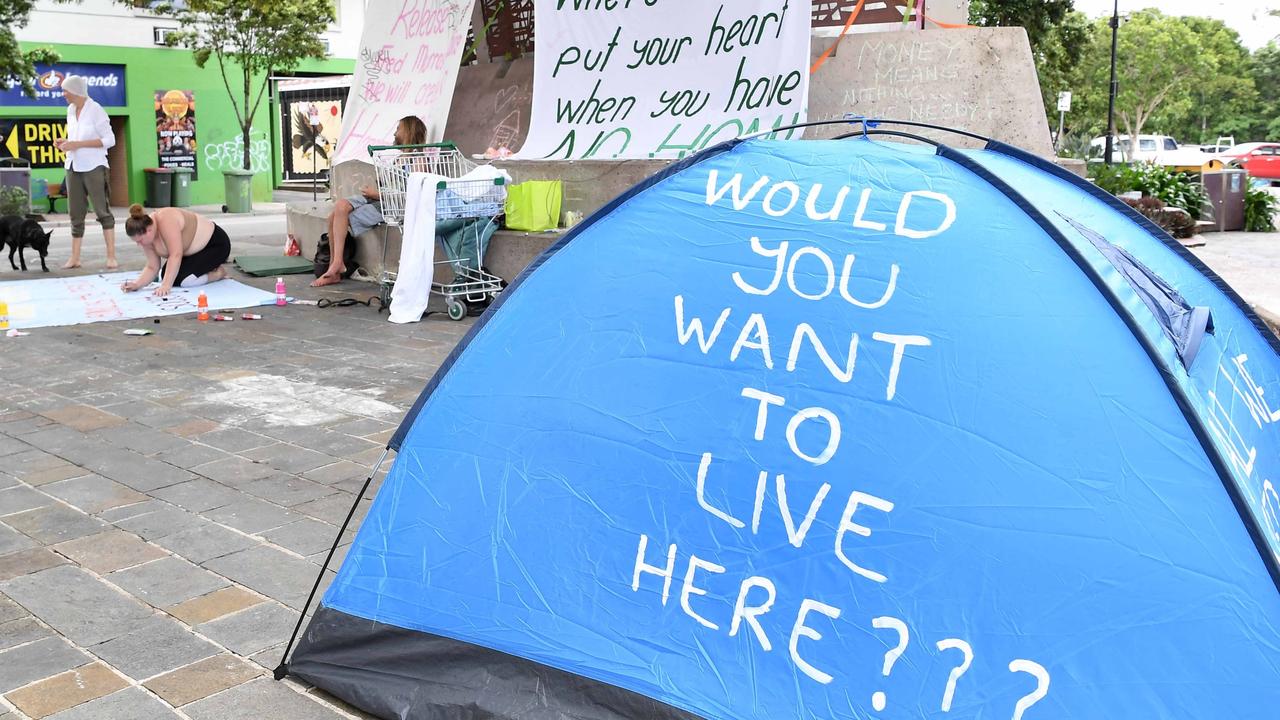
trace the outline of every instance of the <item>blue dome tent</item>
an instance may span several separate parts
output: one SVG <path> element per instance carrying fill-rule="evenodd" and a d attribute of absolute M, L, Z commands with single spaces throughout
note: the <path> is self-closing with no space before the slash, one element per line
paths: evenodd
<path fill-rule="evenodd" d="M 882 126 L 833 141 L 734 140 L 689 158 L 616 199 L 545 252 L 489 310 L 431 380 L 389 445 L 398 455 L 335 579 L 282 669 L 385 718 L 1026 718 L 1277 718 L 1280 695 L 1280 344 L 1236 294 L 1165 233 L 1086 181 L 994 140 L 979 150 L 886 141 Z"/>

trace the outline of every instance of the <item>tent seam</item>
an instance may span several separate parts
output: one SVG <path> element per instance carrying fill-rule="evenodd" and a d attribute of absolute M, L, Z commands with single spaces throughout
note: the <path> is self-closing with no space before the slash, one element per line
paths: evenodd
<path fill-rule="evenodd" d="M 1280 593 L 1280 568 L 1265 539 L 1262 530 L 1227 467 L 1225 460 L 1192 407 L 1187 393 L 1176 380 L 1170 367 L 1159 354 L 1149 338 L 1142 332 L 1137 320 L 1080 252 L 1052 222 L 1015 189 L 982 165 L 953 148 L 941 144 L 936 154 L 953 162 L 974 174 L 1000 192 L 1049 236 L 1091 282 L 1130 331 L 1157 370 L 1188 425 L 1204 451 L 1245 526 L 1276 589 Z"/>
<path fill-rule="evenodd" d="M 985 149 L 1008 156 L 1038 170 L 1045 172 L 1079 189 L 1113 209 L 1118 211 L 1137 224 L 1153 238 L 1172 251 L 1213 284 L 1237 307 L 1262 335 L 1265 342 L 1280 356 L 1280 339 L 1266 324 L 1254 309 L 1227 283 L 1193 253 L 1183 246 L 1157 225 L 1115 196 L 1082 178 L 1056 165 L 1016 147 L 991 139 Z"/>

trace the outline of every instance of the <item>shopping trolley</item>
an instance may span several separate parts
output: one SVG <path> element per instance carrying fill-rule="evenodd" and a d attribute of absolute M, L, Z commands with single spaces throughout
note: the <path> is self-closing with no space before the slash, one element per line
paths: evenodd
<path fill-rule="evenodd" d="M 448 177 L 437 184 L 436 205 L 437 228 L 443 222 L 487 219 L 491 225 L 504 210 L 507 191 L 504 178 L 464 179 L 479 166 L 464 157 L 454 144 L 447 143 L 395 146 L 369 146 L 368 150 L 376 171 L 382 215 L 385 221 L 382 251 L 382 271 L 378 281 L 384 306 L 389 306 L 391 289 L 396 278 L 386 267 L 387 233 L 390 227 L 404 227 L 407 180 L 412 173 L 423 172 Z M 433 264 L 450 266 L 453 276 L 449 282 L 433 282 L 431 292 L 444 297 L 449 318 L 462 321 L 473 304 L 484 304 L 496 298 L 506 284 L 501 278 L 486 271 L 482 265 L 489 234 L 487 227 L 475 234 L 475 243 L 441 243 L 446 259 Z"/>

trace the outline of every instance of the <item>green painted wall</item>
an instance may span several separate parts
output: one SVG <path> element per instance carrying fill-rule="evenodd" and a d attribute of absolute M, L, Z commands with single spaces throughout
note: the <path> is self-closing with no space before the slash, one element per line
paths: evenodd
<path fill-rule="evenodd" d="M 189 50 L 162 48 L 128 48 L 80 45 L 40 45 L 54 48 L 65 62 L 124 64 L 128 107 L 104 106 L 110 116 L 127 116 L 125 131 L 130 202 L 142 202 L 146 194 L 143 169 L 158 166 L 154 97 L 156 90 L 192 90 L 195 96 L 198 176 L 192 187 L 193 205 L 221 205 L 225 196 L 221 168 L 241 166 L 240 129 L 220 73 L 212 60 L 204 69 L 196 67 Z M 262 170 L 253 180 L 254 200 L 267 201 L 281 177 L 278 110 L 267 96 L 255 116 L 252 145 L 255 170 Z M 65 118 L 65 107 L 0 107 L 0 117 Z M 349 74 L 354 70 L 354 60 L 309 61 L 296 69 L 299 73 Z M 32 176 L 57 183 L 63 176 L 62 169 L 33 169 Z M 232 89 L 238 89 L 232 75 Z"/>

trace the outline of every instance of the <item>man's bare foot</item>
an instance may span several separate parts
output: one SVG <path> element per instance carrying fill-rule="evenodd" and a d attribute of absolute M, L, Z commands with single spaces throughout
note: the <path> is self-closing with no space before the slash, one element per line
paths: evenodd
<path fill-rule="evenodd" d="M 108 259 L 106 264 L 105 269 L 109 271 L 115 270 L 119 268 L 118 262 L 114 259 Z"/>
<path fill-rule="evenodd" d="M 317 278 L 309 284 L 312 287 L 320 287 L 338 283 L 341 282 L 341 277 L 340 273 L 334 272 L 326 272 L 325 274 Z"/>
<path fill-rule="evenodd" d="M 82 264 L 76 259 L 69 259 L 61 268 L 65 270 L 80 268 Z"/>
<path fill-rule="evenodd" d="M 211 283 L 219 281 L 228 277 L 228 272 L 224 266 L 219 266 L 218 268 L 208 274 L 208 282 Z"/>

